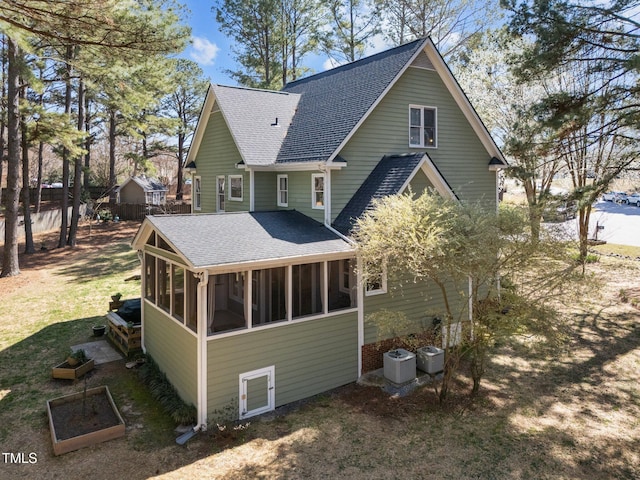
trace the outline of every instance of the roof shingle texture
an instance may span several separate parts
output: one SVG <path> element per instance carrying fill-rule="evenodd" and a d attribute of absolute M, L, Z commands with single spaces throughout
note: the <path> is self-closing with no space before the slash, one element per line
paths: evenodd
<path fill-rule="evenodd" d="M 152 191 L 168 191 L 167 187 L 158 180 L 152 178 L 141 176 L 135 176 L 130 178 L 145 190 L 145 192 Z"/>
<path fill-rule="evenodd" d="M 349 252 L 353 249 L 348 243 L 319 223 L 296 211 L 276 211 L 272 212 L 250 212 L 215 214 L 147 216 L 147 220 L 195 267 L 205 267 L 247 262 L 344 252 Z"/>
<path fill-rule="evenodd" d="M 212 85 L 215 97 L 233 135 L 241 155 L 246 164 L 254 166 L 273 165 L 284 140 L 288 127 L 294 115 L 300 95 L 283 92 L 260 90 L 238 87 L 229 87 L 218 85 Z"/>
<path fill-rule="evenodd" d="M 373 208 L 374 200 L 399 193 L 403 186 L 409 179 L 426 154 L 420 153 L 384 156 L 346 205 L 334 221 L 333 227 L 344 235 L 349 235 L 356 220 L 369 210 Z"/>
<path fill-rule="evenodd" d="M 277 157 L 277 163 L 313 161 L 326 161 L 334 152 L 412 57 L 426 43 L 424 38 L 340 67 L 290 83 L 282 89 L 286 92 L 301 94 L 296 113 Z"/>

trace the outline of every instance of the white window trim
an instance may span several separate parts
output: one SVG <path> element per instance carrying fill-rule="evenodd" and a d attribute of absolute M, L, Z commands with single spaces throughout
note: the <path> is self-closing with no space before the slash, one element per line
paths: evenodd
<path fill-rule="evenodd" d="M 408 114 L 409 126 L 409 148 L 431 148 L 435 149 L 438 145 L 438 112 L 437 107 L 424 105 L 420 105 L 410 104 Z M 434 115 L 435 123 L 434 141 L 434 145 L 430 146 L 424 144 L 424 109 L 429 109 L 434 111 Z M 411 109 L 420 109 L 421 115 L 421 126 L 420 144 L 411 144 Z"/>
<path fill-rule="evenodd" d="M 201 200 L 202 192 L 202 185 L 201 176 L 193 176 L 193 209 L 199 212 L 202 208 L 202 198 Z"/>
<path fill-rule="evenodd" d="M 386 265 L 383 265 L 382 269 L 381 278 L 381 287 L 376 289 L 369 289 L 366 282 L 364 286 L 365 288 L 365 296 L 371 296 L 385 294 L 387 293 L 387 272 Z"/>
<path fill-rule="evenodd" d="M 326 203 L 326 179 L 324 173 L 318 174 L 311 174 L 311 203 L 312 209 L 324 210 Z M 316 201 L 315 179 L 318 177 L 323 178 L 323 206 L 316 206 Z"/>
<path fill-rule="evenodd" d="M 228 178 L 228 200 L 231 201 L 243 201 L 243 176 L 241 175 L 229 175 Z M 239 177 L 241 184 L 241 194 L 239 198 L 237 197 L 233 197 L 232 194 L 233 189 L 232 186 L 232 180 L 234 179 L 238 179 Z"/>
<path fill-rule="evenodd" d="M 282 175 L 277 175 L 277 206 L 280 207 L 288 207 L 288 194 L 289 188 L 288 175 L 284 174 L 280 174 Z M 280 182 L 282 178 L 286 179 L 286 190 L 281 190 L 280 187 Z M 287 201 L 285 202 L 281 202 L 281 194 L 282 192 L 286 192 L 286 197 Z"/>

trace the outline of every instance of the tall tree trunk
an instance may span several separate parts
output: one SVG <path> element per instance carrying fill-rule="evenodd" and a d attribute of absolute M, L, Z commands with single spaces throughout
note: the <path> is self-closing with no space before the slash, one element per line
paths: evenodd
<path fill-rule="evenodd" d="M 35 205 L 35 212 L 40 214 L 41 205 L 42 191 L 43 169 L 43 158 L 44 142 L 40 141 L 38 146 L 37 169 L 37 185 Z"/>
<path fill-rule="evenodd" d="M 21 127 L 22 167 L 22 195 L 23 213 L 25 237 L 25 253 L 30 254 L 35 253 L 35 249 L 33 239 L 33 232 L 31 219 L 30 198 L 29 165 L 29 143 L 27 126 L 25 116 L 21 115 L 20 119 Z M 22 87 L 20 95 L 21 99 L 25 97 L 25 91 L 26 87 Z"/>
<path fill-rule="evenodd" d="M 116 111 L 111 108 L 109 115 L 109 183 L 108 187 L 109 195 L 109 203 L 113 206 L 116 202 L 116 193 L 115 189 L 116 185 L 115 159 L 116 127 Z"/>
<path fill-rule="evenodd" d="M 90 132 L 91 128 L 90 105 L 90 101 L 89 97 L 85 91 L 84 102 L 85 132 L 86 135 L 84 149 L 85 147 L 86 152 L 84 156 L 84 170 L 83 172 L 84 176 L 83 181 L 85 190 L 88 190 L 90 186 L 90 161 L 91 139 Z"/>
<path fill-rule="evenodd" d="M 67 231 L 69 223 L 68 218 L 68 208 L 69 186 L 70 175 L 69 154 L 68 149 L 64 148 L 62 154 L 63 169 L 62 174 L 62 181 L 61 218 L 61 224 L 58 244 L 58 248 L 65 248 L 67 237 Z M 66 116 L 69 117 L 71 112 L 71 93 L 72 88 L 71 81 L 71 66 L 70 62 L 73 50 L 71 46 L 67 46 L 66 57 L 67 62 L 65 72 L 65 107 L 64 111 Z"/>
<path fill-rule="evenodd" d="M 184 148 L 185 136 L 182 132 L 178 134 L 178 162 L 177 179 L 176 200 L 183 200 L 183 166 L 184 162 L 183 158 L 184 154 Z"/>
<path fill-rule="evenodd" d="M 1 180 L 3 176 L 3 169 L 5 157 L 5 138 L 4 136 L 6 124 L 5 116 L 0 113 L 0 207 L 2 204 L 2 184 Z M 5 36 L 2 35 L 0 55 L 1 66 L 0 75 L 0 98 L 5 98 L 6 94 L 6 51 L 5 47 L 6 43 Z"/>
<path fill-rule="evenodd" d="M 20 71 L 19 58 L 20 53 L 17 45 L 11 38 L 7 36 L 8 49 L 7 58 L 8 63 L 7 86 L 7 192 L 5 218 L 5 240 L 4 245 L 1 278 L 20 274 L 18 251 L 18 225 L 19 195 L 20 191 L 19 180 L 20 161 L 19 148 L 19 75 Z"/>
<path fill-rule="evenodd" d="M 78 154 L 75 159 L 74 166 L 73 202 L 71 223 L 67 241 L 67 245 L 72 247 L 76 246 L 77 233 L 79 224 L 82 187 L 82 176 L 83 154 Z M 77 127 L 79 132 L 84 129 L 84 118 L 85 114 L 84 107 L 84 83 L 82 77 L 80 77 L 78 88 L 78 112 Z"/>

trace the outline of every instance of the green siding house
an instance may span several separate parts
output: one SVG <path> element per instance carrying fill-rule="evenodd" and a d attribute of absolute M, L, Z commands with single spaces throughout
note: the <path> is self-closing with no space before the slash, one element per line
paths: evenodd
<path fill-rule="evenodd" d="M 432 301 L 434 286 L 420 283 L 403 289 L 403 295 L 394 295 L 382 269 L 375 282 L 363 282 L 362 265 L 350 234 L 355 220 L 370 208 L 374 199 L 411 190 L 417 194 L 428 188 L 455 199 L 482 200 L 497 207 L 497 171 L 507 163 L 431 41 L 423 39 L 290 83 L 281 92 L 215 85 L 210 86 L 189 153 L 186 166 L 193 185 L 192 215 L 147 216 L 132 243 L 142 258 L 142 284 L 143 349 L 153 357 L 184 399 L 196 405 L 201 429 L 216 410 L 232 405 L 243 419 L 357 380 L 371 365 L 366 361 L 380 335 L 364 318 L 382 309 L 401 312 L 419 328 L 430 325 L 440 306 Z"/>

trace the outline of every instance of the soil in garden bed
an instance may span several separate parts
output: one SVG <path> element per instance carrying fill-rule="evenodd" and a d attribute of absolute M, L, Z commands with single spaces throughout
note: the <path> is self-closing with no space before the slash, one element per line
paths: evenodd
<path fill-rule="evenodd" d="M 65 440 L 96 431 L 119 425 L 120 421 L 113 410 L 109 401 L 106 395 L 103 394 L 99 395 L 88 395 L 83 407 L 83 398 L 50 407 L 56 434 L 57 440 Z"/>

